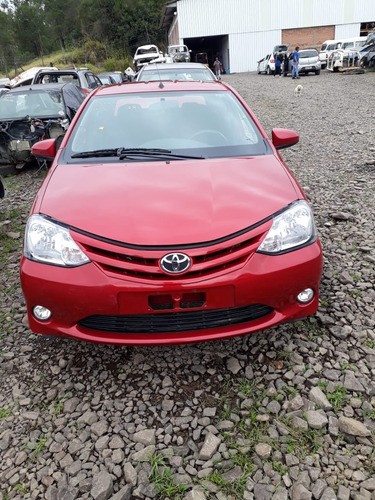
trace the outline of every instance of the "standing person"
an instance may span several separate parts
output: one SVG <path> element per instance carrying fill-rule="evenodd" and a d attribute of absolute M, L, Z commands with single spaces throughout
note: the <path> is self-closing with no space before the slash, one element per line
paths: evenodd
<path fill-rule="evenodd" d="M 213 65 L 215 74 L 218 79 L 220 79 L 221 70 L 221 66 L 222 66 L 220 61 L 218 57 L 216 57 L 214 62 Z"/>
<path fill-rule="evenodd" d="M 281 69 L 283 58 L 281 51 L 278 51 L 280 52 L 276 54 L 275 59 L 275 72 L 274 76 L 281 76 Z"/>
<path fill-rule="evenodd" d="M 285 52 L 283 56 L 283 76 L 286 77 L 288 73 L 289 69 L 289 56 L 288 52 Z"/>
<path fill-rule="evenodd" d="M 298 79 L 299 77 L 298 69 L 299 59 L 299 48 L 297 45 L 292 55 L 292 79 Z"/>

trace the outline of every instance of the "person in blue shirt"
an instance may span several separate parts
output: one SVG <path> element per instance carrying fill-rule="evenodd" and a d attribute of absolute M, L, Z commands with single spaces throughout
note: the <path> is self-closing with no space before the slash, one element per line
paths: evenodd
<path fill-rule="evenodd" d="M 292 79 L 298 79 L 299 77 L 298 71 L 299 57 L 299 47 L 297 46 L 294 51 L 292 55 Z"/>

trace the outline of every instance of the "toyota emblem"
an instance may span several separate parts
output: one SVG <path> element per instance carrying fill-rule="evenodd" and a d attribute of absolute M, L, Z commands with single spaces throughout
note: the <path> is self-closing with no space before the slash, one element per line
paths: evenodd
<path fill-rule="evenodd" d="M 161 269 L 167 273 L 174 274 L 182 273 L 189 269 L 191 265 L 191 261 L 190 257 L 185 254 L 181 253 L 171 253 L 166 255 L 162 258 L 160 263 Z"/>

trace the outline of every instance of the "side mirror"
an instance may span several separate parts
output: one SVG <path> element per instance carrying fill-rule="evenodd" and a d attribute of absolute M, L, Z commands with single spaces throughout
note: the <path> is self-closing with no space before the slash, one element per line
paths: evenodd
<path fill-rule="evenodd" d="M 56 154 L 57 148 L 56 139 L 46 139 L 36 143 L 32 146 L 31 151 L 32 155 L 38 159 L 45 160 L 53 160 Z"/>
<path fill-rule="evenodd" d="M 288 129 L 276 128 L 272 130 L 272 142 L 276 149 L 281 149 L 289 147 L 294 145 L 299 142 L 299 135 L 295 131 Z"/>

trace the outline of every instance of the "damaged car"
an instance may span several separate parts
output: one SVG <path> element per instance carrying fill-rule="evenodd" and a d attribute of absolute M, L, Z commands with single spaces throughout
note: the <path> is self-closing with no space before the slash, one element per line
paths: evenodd
<path fill-rule="evenodd" d="M 12 89 L 0 97 L 0 164 L 12 165 L 18 169 L 35 160 L 31 153 L 31 146 L 42 139 L 57 138 L 64 135 L 73 117 L 86 96 L 82 90 L 73 84 L 44 84 Z"/>
<path fill-rule="evenodd" d="M 152 62 L 164 62 L 165 60 L 162 53 L 156 45 L 149 44 L 151 45 L 145 45 L 138 47 L 136 51 L 133 59 L 133 63 L 137 70 L 138 70 L 143 66 Z"/>

